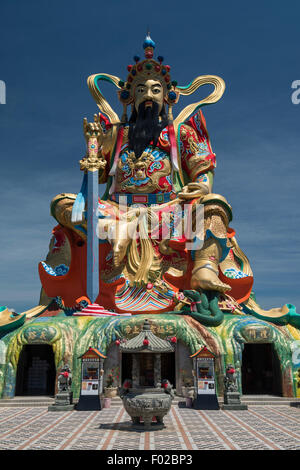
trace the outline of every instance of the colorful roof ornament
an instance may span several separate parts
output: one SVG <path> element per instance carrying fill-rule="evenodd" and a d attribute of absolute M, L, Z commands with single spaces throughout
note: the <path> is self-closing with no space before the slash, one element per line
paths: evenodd
<path fill-rule="evenodd" d="M 108 356 L 106 356 L 97 349 L 90 346 L 87 351 L 80 356 L 78 357 L 80 358 L 85 358 L 83 359 L 91 358 L 95 358 L 104 359 Z"/>
<path fill-rule="evenodd" d="M 131 313 L 124 313 L 122 314 L 118 313 L 108 310 L 101 306 L 96 303 L 93 303 L 84 308 L 80 311 L 73 314 L 75 316 L 94 316 L 98 317 L 109 316 L 131 316 Z"/>

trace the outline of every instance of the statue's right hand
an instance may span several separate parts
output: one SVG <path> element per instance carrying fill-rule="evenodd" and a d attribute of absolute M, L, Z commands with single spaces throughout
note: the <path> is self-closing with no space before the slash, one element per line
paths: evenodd
<path fill-rule="evenodd" d="M 87 118 L 83 118 L 83 126 L 84 136 L 87 143 L 89 139 L 93 137 L 95 138 L 96 136 L 98 143 L 99 147 L 102 145 L 103 141 L 103 135 L 104 137 L 103 131 L 100 120 L 100 115 L 95 114 L 94 117 L 94 122 L 88 122 Z"/>

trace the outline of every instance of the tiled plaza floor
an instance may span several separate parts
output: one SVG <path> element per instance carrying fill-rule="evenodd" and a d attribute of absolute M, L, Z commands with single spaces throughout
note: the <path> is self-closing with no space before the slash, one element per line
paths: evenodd
<path fill-rule="evenodd" d="M 63 412 L 48 412 L 47 407 L 0 408 L 0 450 L 138 450 L 284 450 L 300 450 L 300 409 L 290 407 L 285 405 L 267 406 L 250 406 L 248 410 L 232 411 L 201 411 L 181 407 L 176 404 L 165 418 L 165 429 L 147 432 L 132 429 L 129 417 L 122 406 L 90 412 L 77 411 Z"/>

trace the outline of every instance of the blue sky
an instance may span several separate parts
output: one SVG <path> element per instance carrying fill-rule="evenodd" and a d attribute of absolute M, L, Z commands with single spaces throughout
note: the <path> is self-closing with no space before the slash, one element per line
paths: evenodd
<path fill-rule="evenodd" d="M 199 74 L 218 74 L 225 80 L 227 88 L 221 101 L 204 109 L 213 149 L 218 156 L 214 192 L 224 195 L 233 207 L 234 218 L 231 226 L 235 228 L 240 246 L 249 257 L 254 274 L 254 288 L 259 302 L 265 309 L 293 302 L 300 311 L 299 192 L 300 105 L 291 104 L 292 82 L 300 78 L 299 63 L 300 30 L 299 25 L 300 4 L 296 1 L 282 2 L 275 1 L 179 2 L 175 1 L 149 2 L 135 0 L 85 3 L 77 0 L 53 0 L 1 1 L 0 10 L 1 25 L 0 38 L 0 79 L 5 81 L 7 89 L 6 105 L 0 105 L 1 215 L 0 236 L 0 305 L 7 305 L 19 311 L 35 306 L 38 302 L 40 286 L 37 265 L 47 254 L 51 231 L 55 224 L 49 213 L 49 203 L 53 196 L 61 192 L 78 192 L 82 178 L 78 163 L 85 151 L 82 129 L 82 117 L 92 118 L 97 109 L 86 85 L 89 74 L 104 72 L 126 78 L 128 65 L 135 54 L 142 55 L 142 45 L 148 24 L 156 44 L 156 55 L 163 55 L 171 68 L 171 76 L 184 86 Z M 112 104 L 117 108 L 116 91 L 108 86 L 104 90 Z M 189 102 L 183 96 L 177 106 L 178 113 Z"/>

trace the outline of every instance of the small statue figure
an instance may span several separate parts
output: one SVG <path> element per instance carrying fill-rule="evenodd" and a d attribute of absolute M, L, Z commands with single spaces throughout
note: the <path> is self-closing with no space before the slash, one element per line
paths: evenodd
<path fill-rule="evenodd" d="M 119 391 L 119 395 L 121 399 L 127 394 L 132 387 L 132 380 L 130 379 L 125 379 L 122 386 Z"/>
<path fill-rule="evenodd" d="M 173 400 L 174 397 L 174 391 L 172 385 L 169 381 L 168 379 L 163 379 L 161 385 L 165 392 L 166 393 L 170 395 Z"/>
<path fill-rule="evenodd" d="M 226 368 L 226 374 L 224 377 L 224 384 L 225 392 L 238 392 L 237 378 L 237 374 L 232 364 L 228 364 Z"/>
<path fill-rule="evenodd" d="M 226 368 L 226 373 L 224 377 L 224 403 L 222 407 L 223 409 L 234 410 L 245 410 L 248 408 L 247 404 L 242 403 L 240 397 L 240 393 L 238 389 L 237 377 L 237 373 L 235 369 L 232 364 L 228 364 Z"/>
<path fill-rule="evenodd" d="M 48 411 L 66 411 L 74 409 L 73 396 L 73 392 L 71 391 L 72 377 L 71 370 L 68 364 L 65 364 L 60 371 L 58 378 L 58 392 L 55 397 L 55 404 L 48 406 Z"/>
<path fill-rule="evenodd" d="M 68 364 L 66 364 L 61 370 L 59 375 L 58 378 L 58 393 L 66 391 L 69 393 L 72 382 L 72 377 L 71 370 Z"/>

